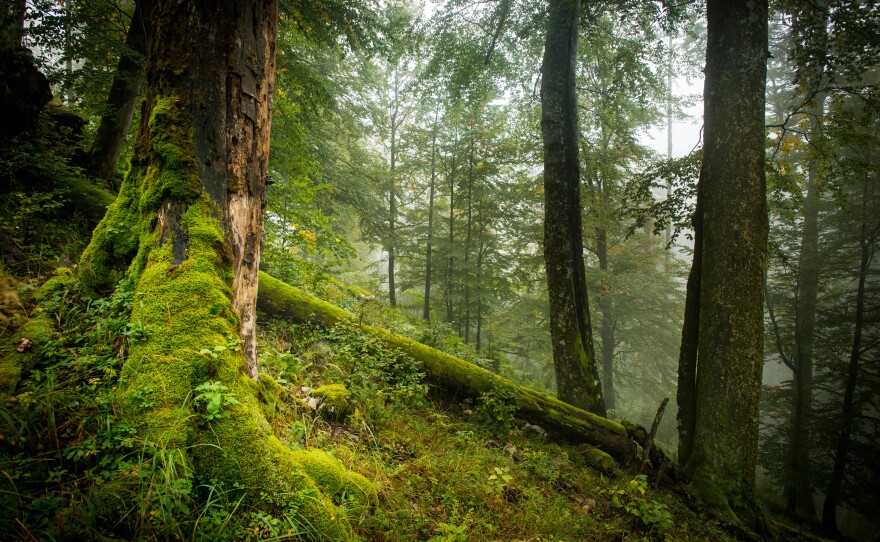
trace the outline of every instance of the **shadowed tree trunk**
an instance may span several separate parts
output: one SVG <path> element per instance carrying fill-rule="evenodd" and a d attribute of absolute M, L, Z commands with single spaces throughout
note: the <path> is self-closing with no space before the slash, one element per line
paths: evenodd
<path fill-rule="evenodd" d="M 614 343 L 614 326 L 612 301 L 601 292 L 596 301 L 601 309 L 602 319 L 600 332 L 602 348 L 602 373 L 603 377 L 602 388 L 606 409 L 610 411 L 615 409 L 615 397 L 613 373 Z M 608 268 L 607 233 L 606 228 L 597 228 L 596 252 L 600 269 L 607 274 Z"/>
<path fill-rule="evenodd" d="M 858 239 L 861 250 L 859 272 L 857 286 L 853 338 L 844 391 L 843 405 L 831 479 L 826 494 L 822 516 L 822 528 L 833 536 L 839 533 L 837 522 L 837 509 L 842 497 L 842 485 L 851 445 L 851 435 L 854 422 L 860 407 L 855 395 L 862 353 L 862 337 L 866 321 L 866 284 L 880 231 L 880 221 L 868 209 L 868 200 L 876 200 L 876 172 L 867 173 L 863 186 L 860 233 Z"/>
<path fill-rule="evenodd" d="M 818 252 L 818 215 L 819 193 L 818 165 L 814 162 L 810 167 L 807 179 L 808 184 L 804 205 L 804 218 L 799 260 L 796 309 L 795 314 L 795 353 L 793 377 L 793 386 L 795 391 L 791 438 L 788 454 L 787 476 L 788 480 L 785 488 L 786 512 L 792 515 L 802 515 L 805 519 L 816 520 L 816 510 L 810 478 L 810 433 L 809 428 L 812 418 L 813 351 L 819 277 Z"/>
<path fill-rule="evenodd" d="M 685 473 L 692 494 L 750 528 L 763 528 L 763 518 L 755 498 L 755 471 L 757 456 L 759 404 L 763 358 L 763 283 L 768 227 L 764 165 L 764 100 L 767 48 L 767 23 L 768 9 L 766 0 L 708 1 L 707 8 L 708 29 L 704 102 L 704 152 L 698 197 L 700 210 L 696 221 L 701 230 L 696 365 L 692 366 L 694 320 L 686 318 L 680 375 L 697 380 L 679 382 L 682 389 L 695 391 L 694 396 L 680 395 L 693 419 L 692 431 L 682 446 Z M 692 282 L 689 278 L 688 307 L 693 317 Z"/>
<path fill-rule="evenodd" d="M 89 167 L 93 175 L 108 180 L 112 177 L 130 125 L 144 78 L 144 62 L 148 46 L 150 0 L 137 0 L 126 38 L 126 43 L 110 88 L 102 117 L 89 153 Z"/>
<path fill-rule="evenodd" d="M 545 198 L 544 255 L 549 294 L 551 338 L 559 398 L 575 406 L 605 416 L 605 407 L 593 346 L 584 267 L 580 196 L 580 180 L 575 82 L 575 63 L 577 55 L 579 0 L 552 0 L 549 5 L 549 19 L 542 67 L 541 94 L 542 107 L 541 122 L 544 152 L 544 186 Z"/>
<path fill-rule="evenodd" d="M 275 40 L 278 15 L 277 0 L 224 0 L 197 3 L 155 0 L 150 14 L 151 46 L 147 61 L 147 87 L 133 159 L 119 195 L 96 230 L 81 260 L 80 277 L 93 290 L 109 290 L 124 273 L 135 281 L 137 300 L 130 321 L 148 332 L 143 340 L 132 341 L 120 378 L 120 415 L 136 429 L 145 454 L 162 453 L 203 479 L 246 488 L 251 504 L 270 510 L 283 509 L 285 496 L 308 492 L 314 494 L 299 511 L 314 528 L 332 539 L 351 540 L 351 530 L 327 494 L 346 493 L 364 508 L 375 503 L 375 493 L 368 481 L 339 467 L 323 454 L 291 451 L 273 435 L 258 398 L 284 393 L 266 377 L 258 379 L 255 333 L 258 268 L 262 244 L 272 103 L 275 77 Z M 208 385 L 238 401 L 223 405 L 223 416 L 202 424 L 203 412 L 193 404 L 200 385 Z"/>

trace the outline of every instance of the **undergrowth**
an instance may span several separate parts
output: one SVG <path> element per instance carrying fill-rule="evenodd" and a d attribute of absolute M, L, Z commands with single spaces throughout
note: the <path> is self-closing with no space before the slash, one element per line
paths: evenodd
<path fill-rule="evenodd" d="M 712 521 L 692 513 L 673 497 L 650 489 L 631 474 L 609 479 L 590 469 L 578 449 L 546 441 L 533 427 L 519 425 L 504 394 L 489 392 L 471 403 L 444 408 L 430 392 L 417 361 L 359 332 L 357 324 L 325 329 L 271 323 L 261 332 L 261 379 L 281 390 L 264 394 L 265 409 L 277 435 L 291 448 L 323 449 L 378 485 L 380 500 L 377 510 L 349 517 L 357 534 L 365 540 L 454 542 L 458 541 L 719 540 L 725 537 Z M 123 282 L 109 299 L 86 299 L 72 277 L 43 302 L 43 312 L 53 323 L 56 338 L 45 344 L 38 364 L 25 374 L 17 390 L 0 404 L 0 488 L 5 503 L 0 514 L 0 538 L 28 540 L 97 539 L 150 540 L 321 540 L 296 512 L 308 495 L 261 495 L 262 503 L 248 502 L 242 487 L 226 487 L 192 473 L 186 456 L 140 440 L 133 427 L 120 421 L 117 397 L 118 376 L 130 344 L 146 332 L 130 322 L 131 308 L 140 300 L 131 283 Z M 197 424 L 210 425 L 236 398 L 221 386 L 207 381 L 194 389 Z M 3 355 L 11 355 L 15 346 L 6 335 Z M 332 388 L 336 409 L 325 409 Z"/>

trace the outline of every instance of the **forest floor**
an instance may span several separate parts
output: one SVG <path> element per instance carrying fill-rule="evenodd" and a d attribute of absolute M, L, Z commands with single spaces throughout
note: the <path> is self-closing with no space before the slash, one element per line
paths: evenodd
<path fill-rule="evenodd" d="M 335 495 L 339 514 L 362 540 L 456 542 L 472 541 L 735 540 L 738 531 L 701 513 L 679 488 L 651 488 L 651 480 L 635 472 L 600 473 L 588 465 L 581 447 L 551 442 L 540 428 L 519 422 L 508 398 L 490 391 L 474 401 L 459 402 L 425 386 L 418 362 L 359 332 L 355 325 L 327 329 L 267 321 L 261 331 L 261 377 L 282 389 L 264 408 L 275 433 L 289 448 L 322 450 L 375 484 L 380 499 L 377 508 L 357 515 L 344 495 Z M 295 504 L 271 514 L 243 498 L 241 488 L 225 487 L 195 475 L 162 449 L 146 454 L 132 427 L 118 421 L 117 377 L 130 341 L 148 340 L 150 332 L 129 322 L 128 315 L 137 297 L 131 285 L 123 284 L 111 298 L 86 299 L 73 278 L 64 278 L 64 286 L 41 304 L 55 327 L 14 390 L 0 399 L 0 486 L 5 504 L 0 515 L 0 538 L 27 540 L 127 539 L 232 540 L 323 539 L 298 518 Z M 35 287 L 5 278 L 7 331 L 0 345 L 0 358 L 10 360 L 23 348 L 23 332 L 11 333 L 10 321 L 27 322 L 30 309 L 26 302 Z M 208 404 L 215 395 L 231 396 L 212 382 L 196 388 L 194 402 Z"/>

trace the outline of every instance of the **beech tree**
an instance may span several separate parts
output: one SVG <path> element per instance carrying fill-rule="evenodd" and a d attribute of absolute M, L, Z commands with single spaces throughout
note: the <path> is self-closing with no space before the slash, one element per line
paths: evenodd
<path fill-rule="evenodd" d="M 575 79 L 580 1 L 576 0 L 552 0 L 549 5 L 549 15 L 541 81 L 541 126 L 544 149 L 544 186 L 545 196 L 544 255 L 550 304 L 550 327 L 559 398 L 573 405 L 604 416 L 605 407 L 594 353 L 584 267 L 580 191 L 580 177 Z"/>
<path fill-rule="evenodd" d="M 270 378 L 258 376 L 255 338 L 257 275 L 262 245 L 270 129 L 275 79 L 277 0 L 230 0 L 197 4 L 155 0 L 150 13 L 151 46 L 147 61 L 147 88 L 132 162 L 118 198 L 94 233 L 80 263 L 82 281 L 95 291 L 107 291 L 124 275 L 135 281 L 137 298 L 131 322 L 141 332 L 132 345 L 121 376 L 122 417 L 135 426 L 147 452 L 172 458 L 184 483 L 186 471 L 229 485 L 240 484 L 251 496 L 268 495 L 270 502 L 254 503 L 277 510 L 290 505 L 290 499 L 299 498 L 298 511 L 318 533 L 338 541 L 352 538 L 344 515 L 321 490 L 344 494 L 362 508 L 375 502 L 375 491 L 367 480 L 344 470 L 322 452 L 289 450 L 271 433 L 258 398 L 284 393 Z M 193 400 L 199 389 L 210 389 L 221 395 L 223 414 L 205 422 Z"/>
<path fill-rule="evenodd" d="M 694 218 L 695 240 L 694 261 L 688 281 L 685 320 L 682 339 L 678 391 L 680 436 L 679 459 L 692 494 L 750 527 L 759 527 L 762 519 L 755 500 L 755 473 L 758 439 L 759 404 L 763 358 L 763 275 L 768 232 L 764 155 L 764 118 L 768 7 L 766 1 L 739 0 L 732 2 L 710 0 L 707 4 L 708 27 L 704 95 L 704 151 Z"/>

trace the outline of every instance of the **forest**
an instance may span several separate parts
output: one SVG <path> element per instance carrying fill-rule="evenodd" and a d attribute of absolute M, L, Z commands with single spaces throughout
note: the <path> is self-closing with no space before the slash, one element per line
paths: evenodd
<path fill-rule="evenodd" d="M 880 2 L 859 0 L 1 0 L 0 25 L 0 540 L 232 540 L 506 542 L 769 540 L 880 540 L 880 105 Z"/>

